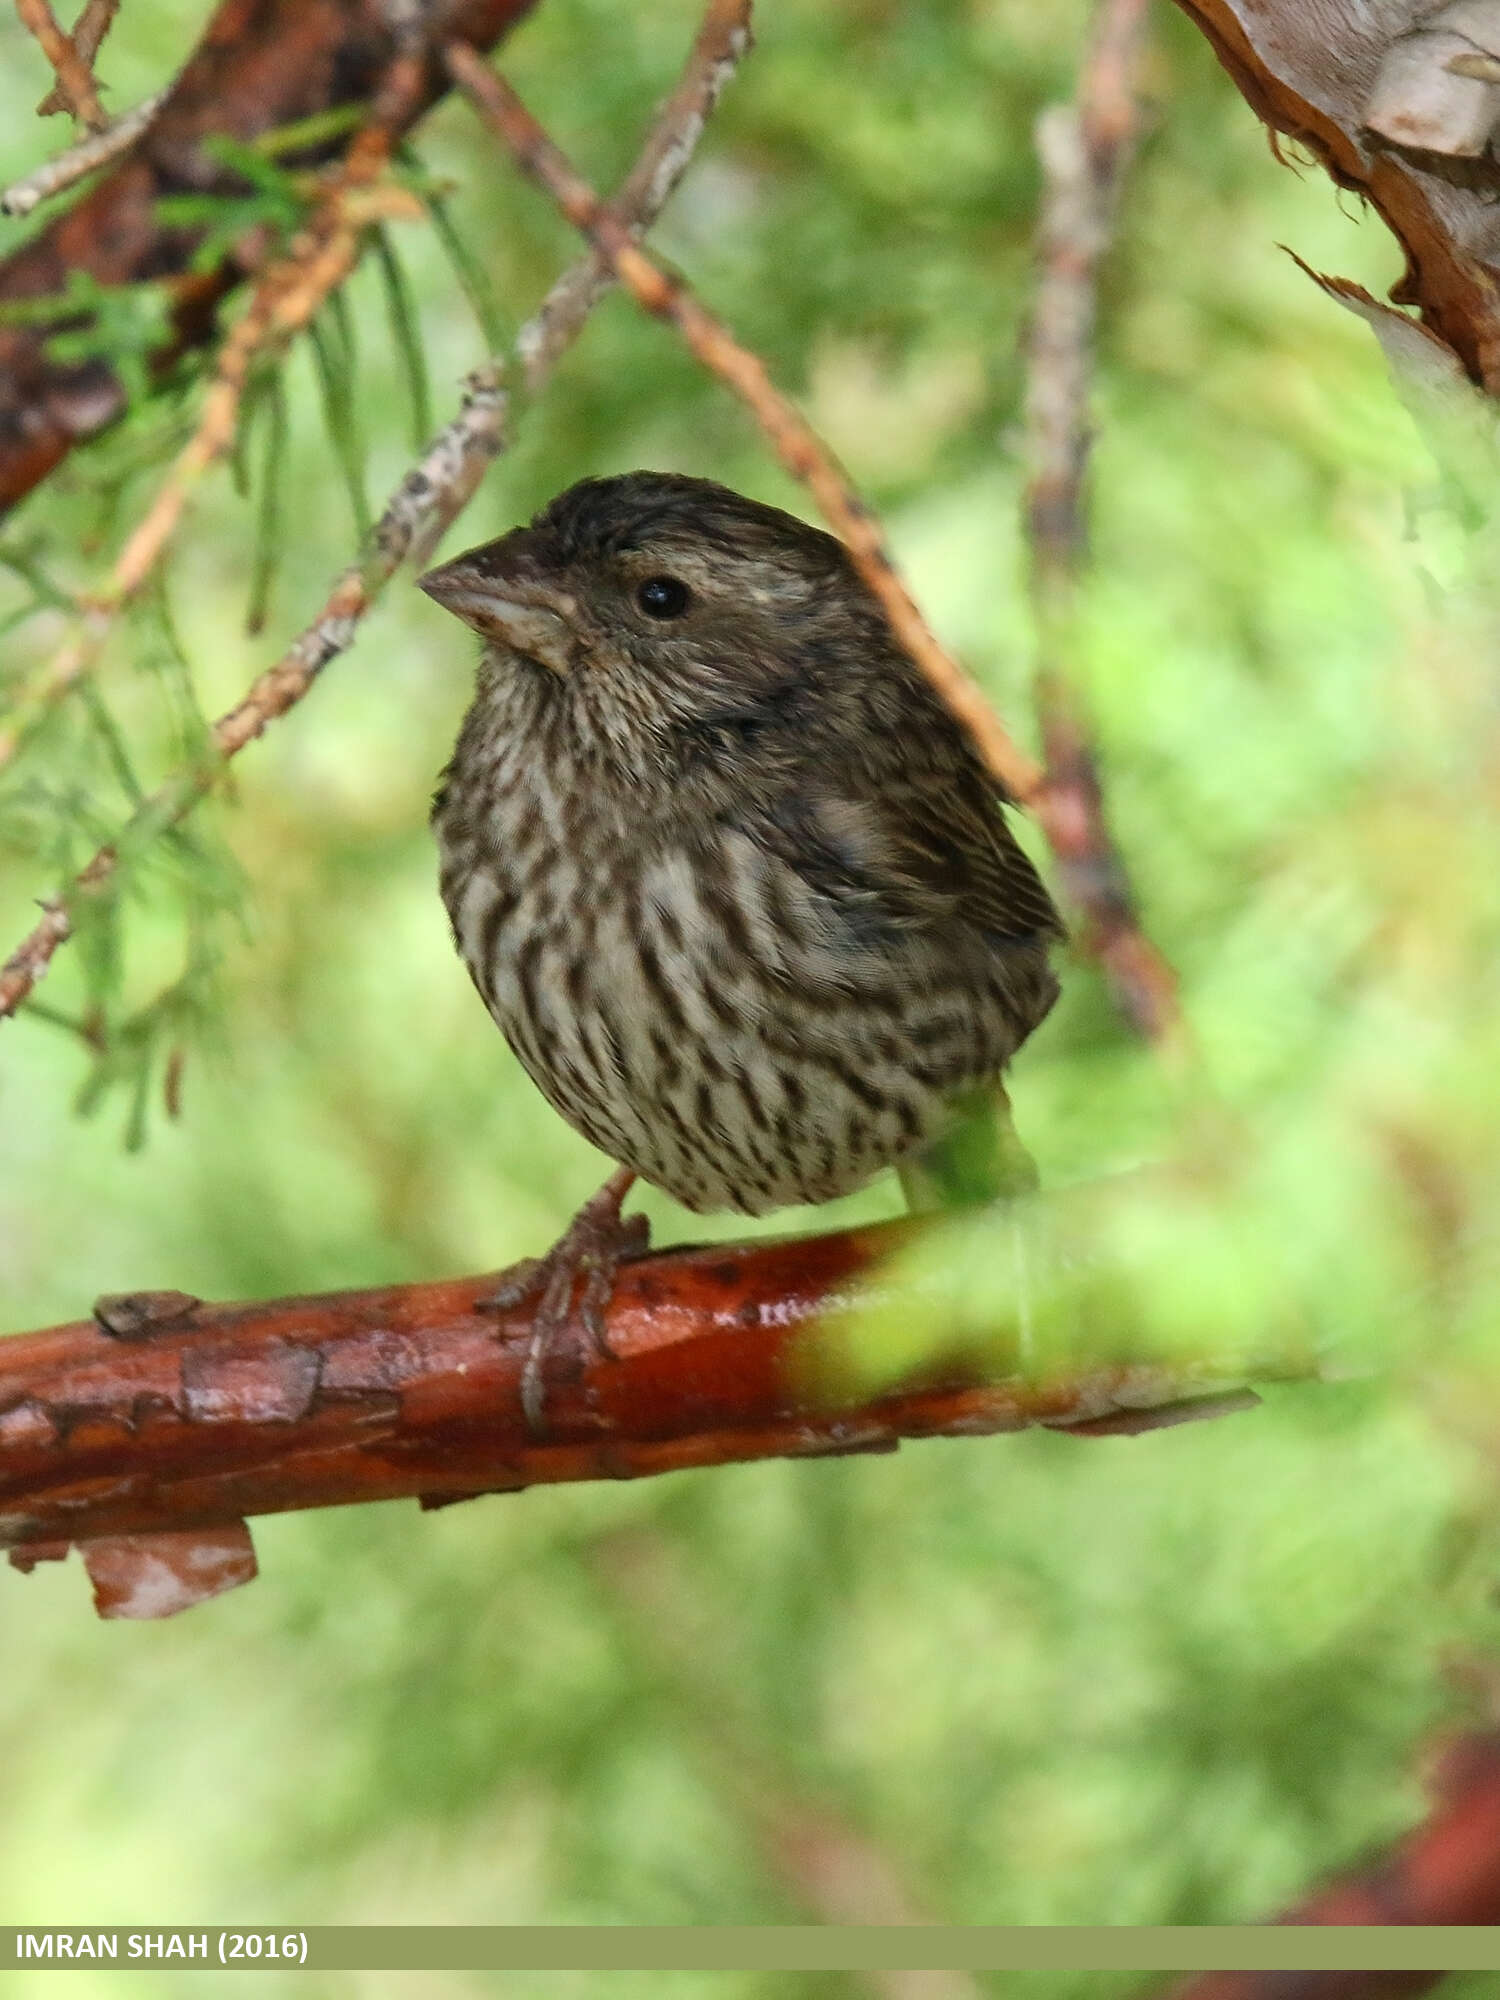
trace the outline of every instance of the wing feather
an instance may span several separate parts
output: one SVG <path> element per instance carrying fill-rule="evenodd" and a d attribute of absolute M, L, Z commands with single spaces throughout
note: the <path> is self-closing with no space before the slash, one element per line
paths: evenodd
<path fill-rule="evenodd" d="M 998 941 L 1060 938 L 1064 928 L 1051 898 L 1010 827 L 999 801 L 986 785 L 951 786 L 936 798 L 930 788 L 898 779 L 875 796 L 851 797 L 846 789 L 794 787 L 775 800 L 764 825 L 744 830 L 764 839 L 817 892 L 845 911 L 859 926 L 920 931 L 960 923 Z"/>

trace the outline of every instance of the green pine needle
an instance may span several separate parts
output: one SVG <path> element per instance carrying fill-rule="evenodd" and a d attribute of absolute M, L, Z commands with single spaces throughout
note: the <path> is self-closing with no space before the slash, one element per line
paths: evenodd
<path fill-rule="evenodd" d="M 394 346 L 402 367 L 411 408 L 411 436 L 414 451 L 423 450 L 433 430 L 430 385 L 417 310 L 410 285 L 386 229 L 376 228 L 371 237 L 376 262 L 381 278 Z"/>

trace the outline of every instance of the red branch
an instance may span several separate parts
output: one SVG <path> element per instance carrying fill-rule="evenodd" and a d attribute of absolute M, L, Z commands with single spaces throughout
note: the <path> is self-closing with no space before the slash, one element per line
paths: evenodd
<path fill-rule="evenodd" d="M 101 1301 L 98 1322 L 83 1322 L 0 1341 L 0 1540 L 24 1566 L 82 1543 L 89 1558 L 139 1558 L 159 1556 L 162 1536 L 193 1554 L 226 1530 L 247 1560 L 246 1515 L 416 1495 L 429 1505 L 541 1483 L 640 1476 L 747 1459 L 889 1450 L 903 1437 L 988 1434 L 1037 1424 L 1118 1431 L 1143 1429 L 1244 1402 L 1231 1379 L 1207 1366 L 1107 1365 L 1027 1379 L 967 1347 L 874 1401 L 838 1372 L 839 1343 L 815 1335 L 819 1317 L 843 1305 L 914 1225 L 902 1223 L 839 1234 L 667 1251 L 624 1268 L 607 1315 L 608 1356 L 585 1352 L 555 1364 L 546 1385 L 546 1436 L 531 1435 L 521 1407 L 521 1376 L 532 1324 L 527 1309 L 483 1310 L 493 1276 L 241 1305 L 208 1305 L 170 1292 Z"/>
<path fill-rule="evenodd" d="M 159 221 L 155 204 L 164 195 L 232 187 L 233 179 L 203 152 L 201 141 L 214 133 L 243 139 L 342 105 L 370 102 L 397 55 L 396 11 L 379 0 L 223 0 L 145 133 L 78 203 L 0 264 L 0 303 L 61 294 L 74 270 L 110 285 L 177 279 L 176 332 L 178 350 L 213 339 L 215 306 L 245 275 L 233 262 L 208 275 L 187 277 L 197 234 Z M 124 407 L 122 386 L 104 361 L 61 364 L 46 354 L 47 329 L 31 325 L 0 326 L 0 513 L 11 507 L 51 472 L 75 445 L 106 427 Z M 488 49 L 531 8 L 535 0 L 458 0 L 444 17 L 444 33 Z M 430 59 L 403 128 L 444 92 L 447 78 L 440 64 Z M 307 163 L 344 152 L 348 137 L 303 155 Z"/>
<path fill-rule="evenodd" d="M 1317 1893 L 1276 1921 L 1284 1925 L 1337 1926 L 1493 1926 L 1500 1923 L 1500 1731 L 1464 1735 L 1449 1745 L 1439 1761 L 1432 1784 L 1436 1804 L 1429 1818 L 1391 1851 Z M 1398 2000 L 1428 1991 L 1447 1975 L 1442 1970 L 1211 1971 L 1174 1988 L 1171 2000 Z"/>

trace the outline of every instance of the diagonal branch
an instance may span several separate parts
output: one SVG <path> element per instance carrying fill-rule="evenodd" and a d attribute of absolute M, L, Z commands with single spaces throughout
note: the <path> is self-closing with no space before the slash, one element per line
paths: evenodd
<path fill-rule="evenodd" d="M 15 0 L 16 12 L 23 26 L 35 38 L 56 76 L 55 88 L 44 100 L 38 110 L 66 109 L 93 132 L 102 131 L 109 123 L 100 103 L 90 64 L 97 41 L 87 55 L 59 25 L 49 0 Z"/>
<path fill-rule="evenodd" d="M 119 1538 L 142 1538 L 137 1554 L 174 1535 L 183 1547 L 238 1529 L 249 1514 L 419 1495 L 427 1506 L 538 1483 L 630 1477 L 756 1458 L 892 1450 L 901 1438 L 997 1433 L 1035 1424 L 1097 1432 L 1136 1430 L 1244 1405 L 1243 1373 L 1213 1364 L 1081 1364 L 1046 1375 L 1017 1372 L 1015 1340 L 977 1358 L 970 1335 L 961 1354 L 930 1362 L 921 1377 L 872 1397 L 842 1371 L 819 1326 L 914 1230 L 905 1222 L 837 1234 L 671 1251 L 636 1260 L 623 1269 L 607 1312 L 607 1355 L 589 1345 L 548 1383 L 545 1436 L 530 1432 L 520 1399 L 531 1312 L 484 1307 L 494 1276 L 239 1305 L 205 1305 L 180 1293 L 145 1293 L 99 1301 L 95 1320 L 0 1340 L 0 1539 L 24 1566 L 76 1544 L 116 1560 Z M 244 1581 L 244 1539 L 230 1544 Z"/>
<path fill-rule="evenodd" d="M 1087 564 L 1085 472 L 1090 439 L 1089 397 L 1099 264 L 1110 243 L 1114 213 L 1138 118 L 1134 81 L 1148 0 L 1103 0 L 1072 105 L 1050 108 L 1039 121 L 1037 141 L 1044 176 L 1038 242 L 1040 272 L 1030 326 L 1025 437 L 1030 473 L 1026 499 L 1031 589 L 1038 639 L 1035 691 L 1052 812 L 1050 830 L 1064 882 L 1090 927 L 1084 941 L 1100 960 L 1123 1010 L 1139 1031 L 1155 1041 L 1180 1030 L 1175 972 L 1142 932 L 1125 866 L 1106 822 L 1098 762 L 1083 698 L 1066 663 L 1076 641 L 1077 591 Z"/>
<path fill-rule="evenodd" d="M 119 0 L 86 0 L 69 38 L 79 60 L 92 74 L 92 66 L 118 11 Z M 37 107 L 38 115 L 45 116 L 70 109 L 65 91 L 60 80 Z"/>
<path fill-rule="evenodd" d="M 318 616 L 213 727 L 215 756 L 180 770 L 142 804 L 122 829 L 118 842 L 99 849 L 67 891 L 44 903 L 42 919 L 0 968 L 0 1020 L 14 1014 L 46 971 L 57 949 L 72 933 L 75 910 L 90 896 L 106 889 L 116 870 L 118 849 L 144 830 L 177 823 L 209 791 L 226 761 L 302 698 L 328 662 L 352 646 L 361 618 L 405 559 L 423 560 L 474 492 L 486 467 L 502 448 L 506 405 L 499 360 L 472 376 L 460 410 L 394 492 L 375 528 L 368 554 L 339 577 Z M 749 0 L 711 0 L 678 85 L 663 108 L 621 193 L 626 228 L 644 231 L 675 188 L 711 110 L 748 42 Z M 600 293 L 594 259 L 588 258 L 557 284 L 517 340 L 534 388 L 580 330 Z"/>
<path fill-rule="evenodd" d="M 1500 1732 L 1489 1728 L 1452 1736 L 1428 1762 L 1428 1788 L 1432 1802 L 1428 1818 L 1391 1848 L 1312 1893 L 1308 1898 L 1272 1921 L 1281 1926 L 1493 1926 L 1500 1922 Z M 1352 1969 L 1206 1971 L 1171 1988 L 1166 2000 L 1413 2000 L 1448 1976 L 1443 1971 Z"/>
<path fill-rule="evenodd" d="M 600 201 L 506 82 L 468 46 L 451 42 L 444 53 L 452 76 L 529 177 L 545 190 L 646 310 L 675 326 L 694 355 L 748 404 L 788 471 L 808 486 L 829 523 L 844 540 L 861 575 L 883 607 L 897 637 L 952 712 L 968 730 L 995 778 L 1015 800 L 1035 802 L 1042 782 L 1039 768 L 1011 739 L 980 689 L 941 647 L 898 574 L 880 525 L 801 414 L 773 385 L 762 361 L 739 343 L 690 291 L 636 245 L 620 216 Z"/>
<path fill-rule="evenodd" d="M 614 198 L 611 207 L 632 240 L 640 238 L 671 197 L 690 162 L 704 128 L 729 80 L 751 47 L 752 0 L 710 0 L 699 33 L 678 85 L 665 103 L 639 156 Z M 517 354 L 523 365 L 528 393 L 537 394 L 573 333 L 616 278 L 611 260 L 597 249 L 564 272 L 531 322 L 517 336 Z"/>
<path fill-rule="evenodd" d="M 505 81 L 470 49 L 450 43 L 445 55 L 455 80 L 522 167 L 609 262 L 643 308 L 674 326 L 694 355 L 747 403 L 787 469 L 808 485 L 830 525 L 842 537 L 861 576 L 882 605 L 897 638 L 971 737 L 992 774 L 1010 797 L 1031 806 L 1065 868 L 1065 879 L 1090 915 L 1099 899 L 1077 861 L 1103 825 L 1097 810 L 1085 813 L 1079 834 L 1080 791 L 1074 766 L 1056 761 L 1045 774 L 1012 740 L 981 691 L 937 641 L 896 571 L 880 525 L 804 418 L 773 385 L 761 360 L 742 346 L 687 288 L 636 245 L 616 214 L 601 202 Z M 1083 941 L 1095 949 L 1127 1014 L 1162 1035 L 1175 1021 L 1171 970 L 1143 937 L 1132 916 L 1130 923 L 1093 921 Z M 1099 62 L 1095 114 L 1103 143 L 1109 63 Z"/>

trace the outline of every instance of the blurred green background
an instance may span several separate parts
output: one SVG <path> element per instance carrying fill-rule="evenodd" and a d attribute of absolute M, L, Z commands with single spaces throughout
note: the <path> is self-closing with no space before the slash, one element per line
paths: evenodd
<path fill-rule="evenodd" d="M 1318 1347 L 1338 1381 L 1274 1389 L 1258 1412 L 1131 1441 L 1038 1436 L 909 1446 L 894 1458 L 751 1466 L 488 1500 L 425 1517 L 406 1505 L 257 1522 L 258 1583 L 162 1626 L 96 1623 L 77 1562 L 0 1578 L 0 1899 L 6 1921 L 776 1923 L 902 1915 L 964 1923 L 1208 1923 L 1260 1919 L 1420 1816 L 1420 1746 L 1500 1698 L 1493 1261 L 1485 1247 L 1497 1169 L 1496 728 L 1487 473 L 1441 466 L 1395 392 L 1370 331 L 1316 290 L 1279 246 L 1383 294 L 1401 267 L 1390 237 L 1309 164 L 1282 166 L 1196 32 L 1165 6 L 1152 27 L 1148 127 L 1105 283 L 1093 485 L 1096 564 L 1076 644 L 1105 744 L 1111 807 L 1154 933 L 1182 969 L 1219 1141 L 1118 1024 L 1091 965 L 1069 961 L 1063 1003 L 1015 1067 L 1017 1117 L 1050 1186 L 1119 1185 L 1098 1224 L 1103 1275 L 1034 1302 L 1049 1338 L 1210 1355 Z M 97 1292 L 168 1285 L 217 1299 L 487 1270 L 546 1244 L 605 1167 L 528 1086 L 455 960 L 437 898 L 425 807 L 468 695 L 471 643 L 401 578 L 314 695 L 236 763 L 231 797 L 197 815 L 195 851 L 153 850 L 132 874 L 117 933 L 60 954 L 37 1011 L 0 1030 L 0 1264 L 8 1328 L 76 1317 Z M 800 400 L 880 509 L 927 612 L 1027 735 L 1030 644 L 1018 529 L 1020 352 L 1037 190 L 1034 117 L 1070 89 L 1087 17 L 1082 6 L 766 0 L 758 39 L 657 239 Z M 121 627 L 96 680 L 27 745 L 0 794 L 0 938 L 129 808 L 116 742 L 148 786 L 315 610 L 353 544 L 352 516 L 304 344 L 288 362 L 287 533 L 265 631 L 244 632 L 257 500 L 217 474 L 200 497 L 157 598 Z M 700 472 L 806 512 L 736 405 L 621 298 L 604 305 L 446 547 L 495 535 L 579 476 L 646 465 Z M 598 184 L 620 176 L 694 29 L 691 6 L 547 0 L 505 51 L 508 74 Z M 81 453 L 0 530 L 0 543 L 68 590 L 96 583 L 195 407 L 191 396 Z M 456 103 L 417 135 L 511 324 L 530 311 L 574 245 Z M 376 505 L 412 455 L 403 386 L 373 268 L 352 281 L 360 408 Z M 440 415 L 485 345 L 434 232 L 400 230 Z M 206 10 L 129 0 L 99 66 L 117 108 L 153 89 Z M 8 14 L 0 18 L 0 176 L 31 166 L 61 134 L 31 119 L 46 71 Z M 858 1981 L 620 1977 L 612 1991 L 827 1993 Z M 20 686 L 64 630 L 44 608 L 0 641 L 4 686 Z M 1030 1974 L 1002 1982 L 1020 1996 L 1148 1992 L 1141 1976 Z M 413 1981 L 409 1990 L 574 1993 L 582 1978 Z M 113 1044 L 103 1072 L 68 1022 L 103 993 Z M 188 967 L 165 1034 L 145 1051 L 139 1014 Z M 793 1226 L 896 1211 L 894 1183 Z M 966 1237 L 953 1260 L 982 1312 L 987 1255 Z M 1106 1178 L 1159 1158 L 1180 1163 L 1171 1191 Z M 658 1242 L 704 1227 L 647 1194 Z M 161 1106 L 170 1046 L 185 1050 L 180 1118 Z"/>

